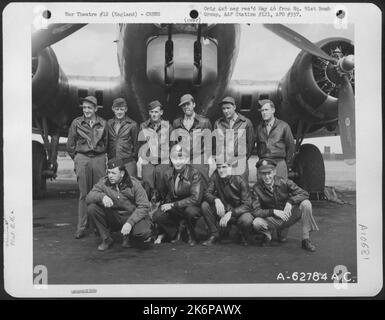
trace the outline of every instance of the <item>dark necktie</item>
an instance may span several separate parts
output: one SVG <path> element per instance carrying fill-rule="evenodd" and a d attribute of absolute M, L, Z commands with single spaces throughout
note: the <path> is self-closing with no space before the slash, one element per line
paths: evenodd
<path fill-rule="evenodd" d="M 178 173 L 175 180 L 175 192 L 177 195 L 177 192 L 179 184 L 180 178 L 180 174 Z"/>

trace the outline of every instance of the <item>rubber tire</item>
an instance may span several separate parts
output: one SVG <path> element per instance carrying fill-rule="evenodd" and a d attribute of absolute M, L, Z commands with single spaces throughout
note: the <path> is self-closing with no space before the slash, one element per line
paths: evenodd
<path fill-rule="evenodd" d="M 46 169 L 47 163 L 46 153 L 43 145 L 36 141 L 32 141 L 32 167 L 33 173 L 32 171 L 33 185 L 33 199 L 40 199 L 45 195 L 46 191 L 46 180 L 43 176 L 43 171 Z"/>
<path fill-rule="evenodd" d="M 320 151 L 315 145 L 311 144 L 305 144 L 300 146 L 299 152 L 294 160 L 294 169 L 299 175 L 293 180 L 296 184 L 310 193 L 315 192 L 323 192 L 325 187 L 325 170 L 324 161 L 322 155 Z"/>

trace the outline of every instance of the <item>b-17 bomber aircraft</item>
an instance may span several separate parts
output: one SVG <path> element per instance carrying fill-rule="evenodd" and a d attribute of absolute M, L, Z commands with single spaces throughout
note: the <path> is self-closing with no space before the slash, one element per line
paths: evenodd
<path fill-rule="evenodd" d="M 322 155 L 316 146 L 302 143 L 304 138 L 339 134 L 345 161 L 352 164 L 355 160 L 354 45 L 351 39 L 340 37 L 326 38 L 314 43 L 286 26 L 279 24 L 269 24 L 263 25 L 275 36 L 280 37 L 301 50 L 291 67 L 280 81 L 231 80 L 238 55 L 241 29 L 240 24 L 119 24 L 117 28 L 117 55 L 120 72 L 120 77 L 89 77 L 64 74 L 51 46 L 82 28 L 86 24 L 52 24 L 45 28 L 32 33 L 32 132 L 42 134 L 44 144 L 33 140 L 33 188 L 35 197 L 43 196 L 47 179 L 56 177 L 59 137 L 66 137 L 71 121 L 81 114 L 79 99 L 93 94 L 103 107 L 97 113 L 106 119 L 112 118 L 111 102 L 118 97 L 125 97 L 129 107 L 128 115 L 139 123 L 147 119 L 147 104 L 154 99 L 166 106 L 164 117 L 171 121 L 178 115 L 178 100 L 184 92 L 193 94 L 197 103 L 197 111 L 206 115 L 213 122 L 221 116 L 218 102 L 227 95 L 234 97 L 241 113 L 250 118 L 255 125 L 261 120 L 258 101 L 266 98 L 275 102 L 276 116 L 289 124 L 296 141 L 295 160 L 289 176 L 308 192 L 323 192 L 325 184 L 325 170 Z M 266 61 L 256 61 L 256 66 Z M 72 54 L 76 60 L 76 49 Z"/>

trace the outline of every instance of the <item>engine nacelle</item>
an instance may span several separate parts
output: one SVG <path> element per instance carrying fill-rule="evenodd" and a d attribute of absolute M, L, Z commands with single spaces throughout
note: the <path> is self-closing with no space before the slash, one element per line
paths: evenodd
<path fill-rule="evenodd" d="M 32 100 L 34 104 L 39 105 L 43 104 L 50 100 L 54 99 L 57 94 L 58 90 L 59 78 L 59 65 L 55 53 L 49 46 L 38 53 L 37 57 L 33 57 L 32 64 Z"/>
<path fill-rule="evenodd" d="M 330 62 L 314 56 L 306 52 L 302 51 L 297 57 L 293 65 L 288 72 L 280 82 L 278 92 L 279 100 L 281 100 L 281 107 L 277 116 L 288 119 L 289 124 L 294 126 L 300 118 L 304 119 L 313 125 L 310 131 L 316 130 L 322 126 L 327 126 L 330 122 L 335 128 L 338 115 L 338 107 L 339 75 L 335 66 Z M 337 58 L 350 55 L 354 53 L 354 46 L 351 40 L 343 38 L 327 38 L 315 44 L 321 48 L 328 54 Z M 354 87 L 354 70 L 348 76 Z"/>
<path fill-rule="evenodd" d="M 32 58 L 32 95 L 33 109 L 37 111 L 37 114 L 43 114 L 47 116 L 51 122 L 60 128 L 64 126 L 68 119 L 64 109 L 69 107 L 70 102 L 69 91 L 69 86 L 67 77 L 61 69 L 59 65 L 55 54 L 52 48 L 48 47 L 39 52 L 37 56 Z"/>

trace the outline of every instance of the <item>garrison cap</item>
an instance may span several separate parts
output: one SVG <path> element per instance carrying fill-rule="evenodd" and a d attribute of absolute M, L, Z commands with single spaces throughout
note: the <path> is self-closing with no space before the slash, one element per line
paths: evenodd
<path fill-rule="evenodd" d="M 264 100 L 260 100 L 258 101 L 260 105 L 260 108 L 264 106 L 264 105 L 268 103 L 273 108 L 275 108 L 275 106 L 273 102 L 269 99 L 262 99 Z"/>
<path fill-rule="evenodd" d="M 190 156 L 188 150 L 180 145 L 181 144 L 177 144 L 173 146 L 170 151 L 170 158 L 185 158 Z"/>
<path fill-rule="evenodd" d="M 81 98 L 80 101 L 81 103 L 85 102 L 85 101 L 90 103 L 94 105 L 94 106 L 98 108 L 102 108 L 102 106 L 97 105 L 97 101 L 96 97 L 92 96 L 88 96 L 84 98 Z M 83 104 L 81 104 L 80 107 L 83 107 Z"/>
<path fill-rule="evenodd" d="M 157 100 L 153 100 L 155 101 L 151 101 L 148 105 L 148 111 L 150 111 L 158 107 L 161 107 L 159 108 L 163 109 L 163 107 L 161 103 Z"/>
<path fill-rule="evenodd" d="M 113 103 L 112 108 L 119 107 L 126 107 L 127 109 L 127 103 L 125 99 L 123 98 L 118 98 L 114 99 Z"/>
<path fill-rule="evenodd" d="M 274 161 L 270 159 L 261 159 L 256 163 L 256 167 L 259 173 L 260 172 L 268 172 L 274 169 L 275 169 L 276 165 L 275 161 Z"/>
<path fill-rule="evenodd" d="M 187 103 L 191 101 L 195 101 L 192 95 L 190 94 L 186 94 L 184 95 L 180 98 L 180 102 L 179 102 L 178 106 L 182 106 Z"/>
<path fill-rule="evenodd" d="M 223 98 L 221 102 L 219 102 L 219 106 L 220 106 L 227 103 L 230 104 L 234 105 L 234 106 L 236 105 L 235 102 L 234 98 L 229 96 L 227 97 L 224 98 L 224 100 Z"/>
<path fill-rule="evenodd" d="M 107 164 L 107 169 L 113 169 L 117 167 L 122 170 L 125 167 L 124 164 L 123 160 L 118 158 L 113 158 L 109 160 Z"/>

